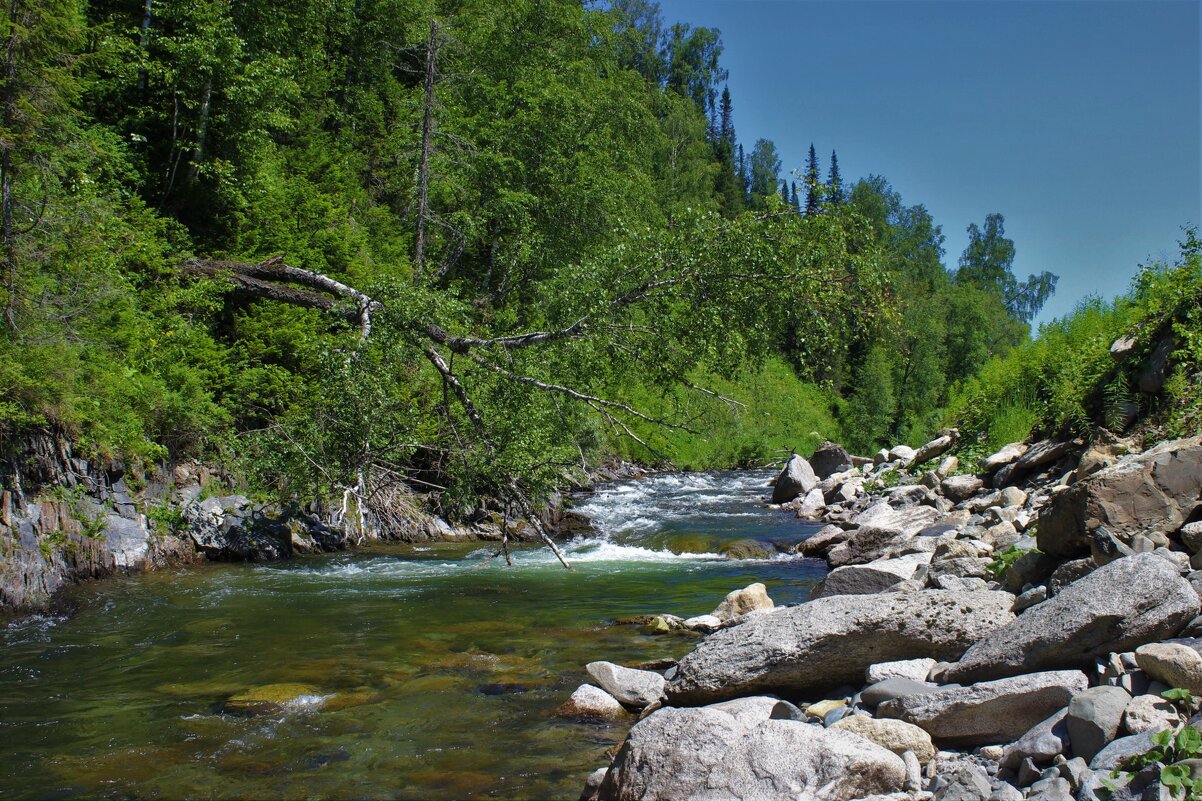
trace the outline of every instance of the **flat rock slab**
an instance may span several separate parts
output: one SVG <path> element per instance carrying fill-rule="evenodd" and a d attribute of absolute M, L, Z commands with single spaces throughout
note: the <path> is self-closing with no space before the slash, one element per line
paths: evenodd
<path fill-rule="evenodd" d="M 907 778 L 904 762 L 896 754 L 855 734 L 790 720 L 769 720 L 745 727 L 733 716 L 715 708 L 663 708 L 633 726 L 600 787 L 599 798 L 611 801 L 677 801 L 684 799 L 713 800 L 739 798 L 766 801 L 804 798 L 837 801 L 899 791 Z"/>
<path fill-rule="evenodd" d="M 880 559 L 860 565 L 850 565 L 837 568 L 830 572 L 813 590 L 810 597 L 814 599 L 837 595 L 849 595 L 872 594 L 882 592 L 901 582 L 912 578 L 920 566 L 930 564 L 932 553 L 918 553 L 890 559 Z"/>
<path fill-rule="evenodd" d="M 763 692 L 784 691 L 801 694 L 859 682 L 869 666 L 882 661 L 923 658 L 945 661 L 957 658 L 972 643 L 1013 621 L 1010 593 L 988 591 L 960 592 L 936 590 L 875 595 L 832 596 L 799 606 L 781 608 L 768 615 L 756 616 L 709 636 L 679 662 L 677 674 L 667 687 L 669 704 L 695 705 Z"/>
<path fill-rule="evenodd" d="M 1089 687 L 1086 675 L 1079 671 L 1053 671 L 979 683 L 971 686 L 928 694 L 904 696 L 882 704 L 877 711 L 878 716 L 900 719 L 923 728 L 941 745 L 964 747 L 1012 742 L 1056 711 L 1068 705 L 1072 697 Z"/>
<path fill-rule="evenodd" d="M 1140 645 L 1173 636 L 1200 611 L 1198 594 L 1167 560 L 1145 552 L 1113 561 L 1067 586 L 1054 597 L 1023 612 L 1014 622 L 986 636 L 935 679 L 965 683 L 1042 670 L 1090 666 L 1094 657 L 1133 650 Z"/>

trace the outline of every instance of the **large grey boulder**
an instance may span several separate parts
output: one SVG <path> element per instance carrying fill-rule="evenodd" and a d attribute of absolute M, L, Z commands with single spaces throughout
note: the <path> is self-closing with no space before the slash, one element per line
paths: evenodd
<path fill-rule="evenodd" d="M 700 704 L 763 691 L 785 690 L 799 694 L 858 682 L 870 665 L 884 661 L 926 657 L 945 661 L 957 658 L 969 645 L 1012 621 L 1013 596 L 1003 592 L 918 591 L 910 593 L 834 596 L 816 600 L 800 606 L 779 608 L 770 615 L 752 616 L 742 623 L 709 636 L 681 660 L 667 691 L 670 704 Z"/>
<path fill-rule="evenodd" d="M 831 571 L 812 591 L 810 597 L 814 599 L 836 595 L 874 594 L 882 592 L 899 583 L 913 578 L 917 570 L 931 561 L 932 553 L 917 553 L 890 559 L 878 559 L 864 564 L 842 566 Z"/>
<path fill-rule="evenodd" d="M 990 473 L 1014 462 L 1024 455 L 1029 448 L 1027 444 L 1019 442 L 1009 444 L 987 457 L 981 464 L 983 472 Z"/>
<path fill-rule="evenodd" d="M 555 712 L 556 716 L 570 719 L 587 721 L 598 720 L 617 720 L 627 715 L 626 711 L 619 701 L 606 691 L 589 684 L 582 684 L 574 691 L 568 701 L 561 705 Z"/>
<path fill-rule="evenodd" d="M 983 488 L 984 482 L 979 478 L 973 475 L 957 475 L 944 478 L 940 484 L 941 491 L 944 496 L 953 501 L 959 502 L 967 499 Z"/>
<path fill-rule="evenodd" d="M 1097 686 L 1088 689 L 1072 698 L 1067 710 L 1067 726 L 1072 745 L 1073 754 L 1088 762 L 1116 737 L 1122 722 L 1124 711 L 1131 700 L 1130 694 L 1120 687 L 1108 686 Z"/>
<path fill-rule="evenodd" d="M 731 591 L 710 614 L 724 623 L 735 620 L 744 615 L 754 611 L 765 611 L 772 610 L 775 605 L 772 599 L 768 596 L 765 585 L 759 582 L 755 582 L 742 589 Z"/>
<path fill-rule="evenodd" d="M 1129 542 L 1137 532 L 1153 529 L 1176 531 L 1202 500 L 1202 436 L 1163 443 L 1137 456 L 1124 459 L 1059 493 L 1040 515 L 1037 539 L 1040 551 L 1063 558 L 1089 553 L 1088 532 L 1102 524 L 1122 541 Z"/>
<path fill-rule="evenodd" d="M 934 693 L 903 696 L 882 704 L 877 711 L 878 716 L 900 719 L 923 728 L 940 744 L 962 747 L 1010 742 L 1022 736 L 1033 726 L 1068 704 L 1072 697 L 1086 689 L 1089 680 L 1081 671 L 1053 671 L 979 683 L 968 687 L 947 689 Z"/>
<path fill-rule="evenodd" d="M 899 791 L 907 778 L 903 759 L 886 749 L 850 732 L 823 728 L 796 721 L 771 719 L 747 727 L 725 711 L 707 708 L 662 708 L 633 726 L 600 787 L 599 798 L 614 801 L 677 801 L 691 799 L 714 801 L 735 798 L 768 800 L 805 798 L 837 801 Z"/>
<path fill-rule="evenodd" d="M 1052 598 L 1029 609 L 1006 627 L 994 631 L 970 648 L 957 663 L 943 671 L 940 680 L 968 682 L 999 678 L 1032 671 L 1088 666 L 1096 656 L 1129 651 L 1142 644 L 1172 637 L 1199 612 L 1199 595 L 1168 561 L 1154 554 L 1144 553 L 1116 560 L 1069 585 Z"/>
<path fill-rule="evenodd" d="M 818 478 L 824 480 L 833 475 L 850 469 L 853 463 L 851 455 L 840 445 L 826 441 L 812 454 L 808 461 L 811 467 Z"/>
<path fill-rule="evenodd" d="M 909 466 L 920 464 L 928 461 L 940 456 L 952 447 L 955 442 L 955 438 L 950 434 L 946 434 L 928 442 L 919 448 L 909 463 Z"/>
<path fill-rule="evenodd" d="M 625 705 L 638 708 L 646 707 L 662 698 L 665 681 L 662 675 L 657 672 L 627 668 L 604 660 L 586 664 L 586 671 L 597 683 L 604 690 Z"/>
<path fill-rule="evenodd" d="M 936 757 L 936 750 L 928 733 L 918 727 L 896 719 L 879 719 L 865 714 L 855 714 L 844 717 L 832 724 L 831 728 L 850 732 L 865 738 L 901 756 L 907 751 L 913 752 L 921 764 L 927 764 Z"/>
<path fill-rule="evenodd" d="M 777 478 L 773 489 L 772 502 L 778 504 L 790 501 L 799 496 L 804 495 L 817 486 L 819 480 L 807 460 L 797 454 L 793 454 L 782 471 Z"/>

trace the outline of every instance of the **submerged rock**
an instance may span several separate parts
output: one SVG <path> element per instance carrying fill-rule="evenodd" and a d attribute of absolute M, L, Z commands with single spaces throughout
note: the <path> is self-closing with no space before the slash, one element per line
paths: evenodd
<path fill-rule="evenodd" d="M 307 684 L 291 683 L 281 683 L 256 687 L 228 698 L 223 705 L 223 710 L 232 714 L 253 715 L 265 715 L 276 714 L 291 708 L 320 707 L 327 696 L 322 695 L 317 688 Z"/>
<path fill-rule="evenodd" d="M 974 642 L 1012 621 L 1013 596 L 1003 592 L 979 591 L 963 593 L 948 591 L 924 591 L 901 594 L 835 596 L 777 610 L 771 615 L 753 616 L 739 625 L 712 634 L 681 660 L 677 673 L 666 689 L 671 704 L 700 704 L 757 692 L 784 689 L 798 694 L 859 682 L 869 666 L 882 661 L 919 658 L 954 659 Z"/>

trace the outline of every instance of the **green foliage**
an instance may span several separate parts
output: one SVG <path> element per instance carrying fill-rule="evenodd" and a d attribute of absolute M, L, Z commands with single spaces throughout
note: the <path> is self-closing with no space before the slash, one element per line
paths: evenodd
<path fill-rule="evenodd" d="M 1128 423 L 1137 403 L 1148 403 L 1152 398 L 1137 399 L 1135 390 L 1148 359 L 1165 335 L 1176 344 L 1170 360 L 1172 366 L 1160 409 L 1153 408 L 1154 422 L 1165 436 L 1182 436 L 1196 430 L 1202 396 L 1199 385 L 1202 352 L 1197 349 L 1202 323 L 1198 308 L 1202 292 L 1202 265 L 1188 231 L 1180 259 L 1174 265 L 1157 263 L 1142 268 L 1129 294 L 1110 303 L 1095 299 L 1083 301 L 1071 315 L 1041 327 L 1038 338 L 1004 355 L 989 360 L 975 376 L 968 377 L 953 390 L 945 420 L 957 423 L 966 434 L 983 435 L 996 447 L 1022 437 L 1033 428 L 1044 434 L 1091 434 L 1100 425 L 1119 432 Z M 1133 351 L 1119 364 L 1109 352 L 1113 342 L 1126 335 L 1134 339 Z"/>
<path fill-rule="evenodd" d="M 1111 779 L 1128 778 L 1148 765 L 1161 764 L 1160 781 L 1169 791 L 1172 796 L 1193 799 L 1202 797 L 1202 780 L 1192 779 L 1189 765 L 1182 763 L 1186 760 L 1192 760 L 1202 757 L 1202 733 L 1187 724 L 1176 731 L 1169 729 L 1158 732 L 1152 736 L 1153 746 L 1145 753 L 1132 757 L 1119 769 L 1112 772 Z M 1162 693 L 1163 697 L 1181 705 L 1188 710 L 1193 708 L 1193 698 L 1188 691 L 1177 688 Z"/>
<path fill-rule="evenodd" d="M 994 558 L 988 568 L 995 580 L 1002 581 L 1010 567 L 1022 557 L 1027 554 L 1035 551 L 1019 549 L 1016 545 L 1012 545 L 999 553 L 995 553 Z"/>

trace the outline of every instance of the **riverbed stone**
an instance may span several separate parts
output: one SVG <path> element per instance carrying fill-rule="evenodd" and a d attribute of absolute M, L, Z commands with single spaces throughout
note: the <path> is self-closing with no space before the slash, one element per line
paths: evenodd
<path fill-rule="evenodd" d="M 849 539 L 853 532 L 836 525 L 828 524 L 808 538 L 799 543 L 796 547 L 796 551 L 805 556 L 813 558 L 825 558 L 828 551 L 836 545 Z"/>
<path fill-rule="evenodd" d="M 923 658 L 907 660 L 898 660 L 874 664 L 868 667 L 865 673 L 865 680 L 868 684 L 872 684 L 893 678 L 903 678 L 915 681 L 925 681 L 931 669 L 936 663 L 935 659 Z"/>
<path fill-rule="evenodd" d="M 976 493 L 984 486 L 984 482 L 979 478 L 973 475 L 957 475 L 943 479 L 939 486 L 943 495 L 953 501 L 959 502 L 967 499 Z"/>
<path fill-rule="evenodd" d="M 1178 725 L 1181 715 L 1172 703 L 1158 695 L 1144 694 L 1133 697 L 1125 708 L 1123 714 L 1123 728 L 1130 734 L 1139 734 L 1149 731 L 1158 731 Z"/>
<path fill-rule="evenodd" d="M 817 798 L 839 801 L 900 790 L 906 779 L 905 763 L 896 754 L 857 735 L 789 720 L 766 720 L 752 727 L 742 725 L 730 714 L 711 708 L 667 708 L 655 712 L 631 728 L 602 784 L 598 797 L 612 801 L 753 798 L 769 801 L 776 799 Z"/>
<path fill-rule="evenodd" d="M 1164 729 L 1156 729 L 1143 732 L 1114 740 L 1090 760 L 1089 767 L 1096 772 L 1106 772 L 1119 768 L 1134 756 L 1145 753 L 1153 747 L 1153 736 Z"/>
<path fill-rule="evenodd" d="M 883 703 L 877 710 L 878 716 L 901 719 L 919 726 L 930 733 L 933 739 L 941 744 L 959 747 L 1011 742 L 1023 735 L 1033 726 L 1068 704 L 1073 696 L 1088 687 L 1088 678 L 1081 671 L 1052 671 L 978 683 L 971 686 L 918 695 L 908 695 Z"/>
<path fill-rule="evenodd" d="M 884 702 L 907 695 L 931 693 L 941 689 L 940 685 L 924 681 L 917 681 L 906 678 L 890 678 L 873 684 L 863 689 L 860 694 L 861 703 L 867 707 L 875 707 Z"/>
<path fill-rule="evenodd" d="M 1071 741 L 1067 723 L 1068 707 L 1058 710 L 1048 717 L 1033 726 L 1019 738 L 1005 747 L 1000 760 L 1000 766 L 1012 772 L 1017 771 L 1023 761 L 1029 759 L 1036 765 L 1045 765 L 1051 763 L 1054 758 L 1069 751 Z"/>
<path fill-rule="evenodd" d="M 618 700 L 609 693 L 593 685 L 583 684 L 574 691 L 568 700 L 554 712 L 557 717 L 586 721 L 603 720 L 617 720 L 627 715 L 626 710 Z"/>
<path fill-rule="evenodd" d="M 1030 447 L 1024 443 L 1018 442 L 1009 444 L 984 459 L 981 466 L 984 473 L 992 473 L 1007 465 L 1012 463 L 1022 456 Z"/>
<path fill-rule="evenodd" d="M 1038 533 L 1039 548 L 1046 553 L 1064 558 L 1086 553 L 1089 548 L 1088 533 L 1101 524 L 1121 540 L 1129 542 L 1135 534 L 1152 529 L 1175 531 L 1183 524 L 1202 498 L 1202 436 L 1163 443 L 1134 457 L 1126 458 L 1059 493 L 1040 515 Z"/>
<path fill-rule="evenodd" d="M 719 548 L 719 553 L 729 559 L 735 560 L 766 559 L 774 558 L 778 551 L 772 543 L 748 538 L 741 538 L 724 544 Z"/>
<path fill-rule="evenodd" d="M 682 625 L 689 630 L 705 632 L 710 632 L 715 631 L 722 627 L 723 621 L 715 615 L 707 614 L 685 619 Z"/>
<path fill-rule="evenodd" d="M 939 516 L 938 510 L 928 506 L 912 506 L 895 510 L 887 504 L 878 504 L 857 516 L 854 521 L 860 526 L 846 541 L 830 549 L 826 557 L 833 568 L 849 564 L 861 564 L 885 556 L 888 548 L 896 543 L 914 538 L 918 533 L 932 524 Z"/>
<path fill-rule="evenodd" d="M 1173 636 L 1199 612 L 1199 596 L 1167 561 L 1153 554 L 1138 554 L 1111 562 L 1070 585 L 1049 600 L 1028 609 L 1006 627 L 991 632 L 970 648 L 957 664 L 949 666 L 937 680 L 968 682 L 999 678 L 1039 670 L 1090 666 L 1095 657 L 1129 650 L 1144 643 Z"/>
<path fill-rule="evenodd" d="M 940 456 L 950 449 L 955 442 L 955 437 L 951 434 L 945 434 L 934 439 L 926 443 L 920 447 L 910 461 L 908 466 L 911 466 L 927 462 Z"/>
<path fill-rule="evenodd" d="M 881 592 L 898 583 L 912 578 L 920 567 L 931 562 L 931 553 L 919 553 L 888 559 L 879 559 L 860 565 L 849 565 L 833 569 L 809 594 L 812 599 L 836 595 L 872 594 Z"/>
<path fill-rule="evenodd" d="M 785 503 L 805 494 L 817 486 L 819 480 L 814 471 L 807 460 L 797 454 L 793 454 L 776 480 L 771 499 L 773 503 Z"/>
<path fill-rule="evenodd" d="M 318 689 L 312 685 L 297 683 L 279 683 L 255 687 L 232 696 L 225 701 L 223 708 L 227 712 L 244 715 L 273 715 L 292 707 L 308 706 L 319 707 L 324 697 Z"/>
<path fill-rule="evenodd" d="M 785 689 L 798 695 L 859 681 L 869 666 L 882 661 L 913 658 L 956 659 L 969 645 L 1011 622 L 1013 596 L 1005 592 L 981 591 L 965 593 L 931 590 L 910 593 L 834 596 L 776 610 L 771 615 L 753 616 L 739 625 L 711 634 L 679 662 L 678 671 L 667 689 L 671 704 L 700 704 L 758 692 Z"/>
<path fill-rule="evenodd" d="M 750 612 L 771 610 L 776 606 L 767 593 L 766 587 L 763 583 L 757 582 L 743 588 L 730 592 L 711 614 L 725 623 L 736 619 Z"/>
<path fill-rule="evenodd" d="M 660 700 L 663 696 L 665 681 L 662 675 L 653 671 L 639 670 L 625 667 L 606 661 L 595 661 L 586 665 L 586 671 L 599 686 L 623 704 L 637 708 L 645 707 Z"/>
<path fill-rule="evenodd" d="M 1155 680 L 1159 681 L 1171 688 L 1180 688 L 1187 689 L 1196 696 L 1202 696 L 1202 656 L 1193 648 L 1177 643 L 1151 643 L 1135 649 L 1135 658 L 1139 667 Z"/>
<path fill-rule="evenodd" d="M 868 715 L 859 714 L 846 716 L 833 724 L 831 728 L 851 732 L 879 745 L 901 756 L 907 751 L 913 752 L 920 762 L 925 765 L 935 758 L 937 752 L 928 733 L 919 727 L 900 720 L 874 718 Z"/>
<path fill-rule="evenodd" d="M 1121 687 L 1099 686 L 1089 688 L 1073 697 L 1068 706 L 1066 720 L 1074 755 L 1088 761 L 1117 736 L 1123 719 L 1124 712 L 1132 697 Z"/>
<path fill-rule="evenodd" d="M 818 478 L 824 480 L 837 473 L 849 470 L 852 466 L 852 457 L 844 447 L 826 440 L 812 455 L 808 461 L 812 469 Z"/>

